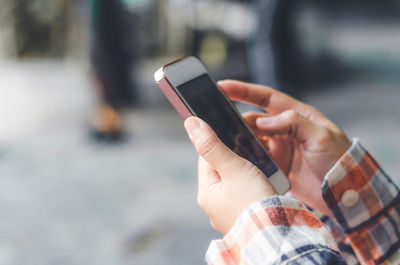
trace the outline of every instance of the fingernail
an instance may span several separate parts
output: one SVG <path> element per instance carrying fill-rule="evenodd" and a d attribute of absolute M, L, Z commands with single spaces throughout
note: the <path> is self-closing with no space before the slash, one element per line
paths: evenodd
<path fill-rule="evenodd" d="M 256 123 L 258 126 L 269 125 L 273 122 L 274 118 L 273 120 L 273 117 L 261 117 L 263 118 L 258 118 L 256 119 Z"/>
<path fill-rule="evenodd" d="M 201 128 L 201 124 L 197 118 L 191 117 L 187 119 L 186 118 L 184 125 L 190 138 Z"/>

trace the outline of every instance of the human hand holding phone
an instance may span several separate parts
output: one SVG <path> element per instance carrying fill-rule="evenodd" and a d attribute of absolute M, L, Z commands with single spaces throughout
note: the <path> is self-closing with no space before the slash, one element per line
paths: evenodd
<path fill-rule="evenodd" d="M 165 65 L 155 72 L 154 78 L 161 90 L 183 119 L 193 116 L 199 117 L 209 125 L 224 145 L 240 156 L 249 161 L 264 173 L 264 175 L 273 186 L 278 194 L 284 194 L 289 190 L 290 184 L 287 178 L 268 154 L 265 148 L 252 132 L 235 107 L 226 97 L 209 74 L 207 70 L 200 60 L 192 56 L 188 56 Z"/>
<path fill-rule="evenodd" d="M 277 194 L 276 190 L 267 179 L 263 172 L 247 160 L 238 155 L 222 143 L 210 126 L 199 118 L 191 117 L 185 120 L 185 127 L 194 146 L 199 155 L 198 172 L 198 191 L 197 200 L 200 206 L 207 214 L 214 229 L 224 234 L 228 232 L 241 213 L 252 203 Z"/>
<path fill-rule="evenodd" d="M 315 108 L 269 87 L 230 80 L 217 82 L 219 86 L 230 99 L 253 104 L 264 109 L 269 113 L 252 112 L 245 114 L 244 118 L 250 127 L 258 137 L 265 135 L 269 135 L 269 152 L 278 165 L 289 179 L 292 187 L 290 191 L 298 198 L 311 207 L 331 217 L 331 212 L 323 200 L 320 188 L 325 175 L 329 170 L 349 148 L 351 144 L 348 138 L 341 129 Z"/>

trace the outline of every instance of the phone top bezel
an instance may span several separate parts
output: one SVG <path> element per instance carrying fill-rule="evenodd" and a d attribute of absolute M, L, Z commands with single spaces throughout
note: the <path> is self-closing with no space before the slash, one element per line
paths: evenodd
<path fill-rule="evenodd" d="M 185 83 L 199 76 L 208 72 L 206 68 L 201 61 L 196 58 L 197 57 L 189 56 L 170 64 L 165 66 L 163 70 L 165 76 L 170 83 L 175 87 Z"/>

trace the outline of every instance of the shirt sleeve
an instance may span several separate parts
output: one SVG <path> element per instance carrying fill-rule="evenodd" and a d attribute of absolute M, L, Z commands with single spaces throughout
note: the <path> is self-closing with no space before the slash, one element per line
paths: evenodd
<path fill-rule="evenodd" d="M 356 138 L 351 147 L 327 174 L 321 188 L 324 199 L 335 217 L 337 223 L 344 234 L 344 238 L 341 239 L 342 242 L 347 242 L 352 248 L 358 259 L 361 264 L 400 264 L 400 215 L 399 188 L 381 168 L 371 155 L 366 151 Z"/>
<path fill-rule="evenodd" d="M 345 261 L 338 251 L 336 244 L 330 234 L 321 221 L 310 212 L 302 203 L 295 199 L 281 196 L 272 196 L 251 205 L 245 210 L 238 219 L 227 235 L 221 240 L 215 240 L 211 242 L 206 255 L 206 259 L 209 264 L 217 265 L 222 264 L 262 265 L 271 264 L 339 264 L 345 264 Z"/>

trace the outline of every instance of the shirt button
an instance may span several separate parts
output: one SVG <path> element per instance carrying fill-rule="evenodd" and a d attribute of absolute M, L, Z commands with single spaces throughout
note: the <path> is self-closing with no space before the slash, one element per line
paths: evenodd
<path fill-rule="evenodd" d="M 351 189 L 346 191 L 342 194 L 341 201 L 344 206 L 348 208 L 352 207 L 357 204 L 357 203 L 359 199 L 359 195 L 357 191 Z"/>

